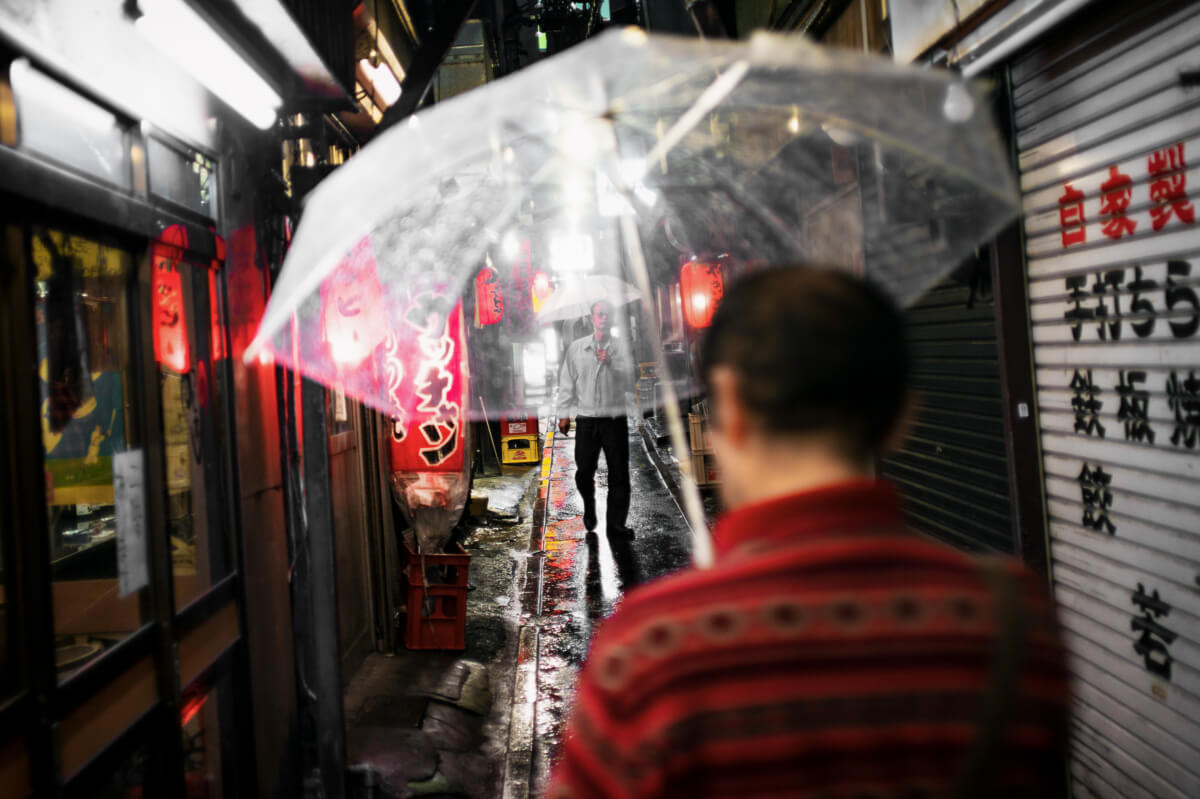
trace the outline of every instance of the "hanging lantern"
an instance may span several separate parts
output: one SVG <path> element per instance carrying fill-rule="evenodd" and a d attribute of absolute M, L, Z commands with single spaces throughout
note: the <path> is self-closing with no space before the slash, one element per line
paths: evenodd
<path fill-rule="evenodd" d="M 503 292 L 497 271 L 492 266 L 485 266 L 477 275 L 475 281 L 476 298 L 475 307 L 475 321 L 477 327 L 483 327 L 495 324 L 501 321 L 504 315 L 504 305 Z"/>
<path fill-rule="evenodd" d="M 717 307 L 723 297 L 724 283 L 722 264 L 718 261 L 703 261 L 693 260 L 682 264 L 680 276 L 682 304 L 685 318 L 689 325 L 695 328 L 704 328 L 710 325 Z"/>
<path fill-rule="evenodd" d="M 340 368 L 358 367 L 388 334 L 388 325 L 384 302 L 384 292 L 378 273 L 376 261 L 369 237 L 363 237 L 329 277 L 325 279 L 320 288 L 323 340 L 328 343 L 330 356 Z"/>
<path fill-rule="evenodd" d="M 399 316 L 402 321 L 388 339 L 384 352 L 384 374 L 389 387 L 392 416 L 391 467 L 393 472 L 460 472 L 464 467 L 469 377 L 463 304 L 431 293 L 412 298 Z"/>
<path fill-rule="evenodd" d="M 181 225 L 170 225 L 151 246 L 153 277 L 152 289 L 154 310 L 153 323 L 153 342 L 156 360 L 160 364 L 180 374 L 187 374 L 190 366 L 190 349 L 183 298 L 182 277 L 180 271 L 181 262 L 188 243 L 187 230 Z"/>
<path fill-rule="evenodd" d="M 553 289 L 551 285 L 549 276 L 545 272 L 539 271 L 534 274 L 531 287 L 531 296 L 534 313 L 538 313 L 543 305 L 553 293 Z"/>

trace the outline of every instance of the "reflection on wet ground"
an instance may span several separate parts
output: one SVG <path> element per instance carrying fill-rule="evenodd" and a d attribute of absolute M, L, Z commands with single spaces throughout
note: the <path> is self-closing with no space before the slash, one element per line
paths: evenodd
<path fill-rule="evenodd" d="M 399 651 L 372 654 L 348 687 L 345 700 L 350 796 L 455 796 L 482 799 L 540 796 L 559 746 L 572 700 L 575 677 L 586 656 L 593 629 L 617 608 L 625 591 L 687 564 L 690 556 L 689 530 L 671 493 L 631 423 L 630 462 L 633 498 L 628 524 L 636 531 L 636 540 L 610 542 L 605 535 L 587 534 L 582 521 L 582 505 L 575 490 L 574 436 L 550 435 L 544 461 L 537 467 L 475 480 L 477 490 L 488 495 L 488 513 L 470 521 L 463 544 L 472 555 L 467 609 L 466 652 Z M 599 530 L 603 530 L 607 471 L 603 462 L 597 475 Z"/>
<path fill-rule="evenodd" d="M 544 474 L 544 525 L 541 591 L 526 604 L 541 611 L 524 622 L 536 629 L 534 699 L 529 720 L 534 738 L 528 790 L 516 785 L 506 785 L 506 796 L 540 796 L 557 751 L 572 699 L 575 677 L 585 658 L 593 628 L 616 609 L 625 590 L 685 566 L 690 560 L 689 530 L 672 495 L 645 451 L 636 428 L 631 430 L 630 463 L 633 499 L 628 523 L 638 536 L 632 541 L 610 541 L 604 534 L 586 533 L 582 521 L 582 503 L 574 487 L 574 438 L 555 436 L 549 454 L 551 461 L 548 474 Z M 598 530 L 605 530 L 603 497 L 606 493 L 607 468 L 597 473 Z"/>

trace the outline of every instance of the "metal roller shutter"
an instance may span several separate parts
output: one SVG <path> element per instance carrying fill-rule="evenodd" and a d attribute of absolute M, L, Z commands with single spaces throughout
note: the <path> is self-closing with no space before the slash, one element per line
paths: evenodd
<path fill-rule="evenodd" d="M 1195 205 L 1200 199 L 1200 97 L 1194 78 L 1200 69 L 1200 5 L 1193 3 L 1115 4 L 1105 9 L 1110 19 L 1077 18 L 1010 66 L 1023 197 L 1034 364 L 1054 585 L 1077 679 L 1072 774 L 1076 796 L 1200 797 L 1200 232 Z"/>
<path fill-rule="evenodd" d="M 986 264 L 972 262 L 927 293 L 907 312 L 908 332 L 913 360 L 913 384 L 920 397 L 921 409 L 912 432 L 901 450 L 883 461 L 881 472 L 897 486 L 904 498 L 906 517 L 909 527 L 970 551 L 988 550 L 1014 553 L 1015 546 L 1006 456 L 995 311 Z"/>

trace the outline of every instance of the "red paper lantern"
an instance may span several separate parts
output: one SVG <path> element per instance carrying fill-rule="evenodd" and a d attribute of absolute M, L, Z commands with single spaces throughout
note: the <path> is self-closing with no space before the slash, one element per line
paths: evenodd
<path fill-rule="evenodd" d="M 682 265 L 680 274 L 682 303 L 685 319 L 694 328 L 704 328 L 710 326 L 714 314 L 723 296 L 724 284 L 722 264 L 718 261 L 703 261 L 691 260 Z"/>
<path fill-rule="evenodd" d="M 393 420 L 390 454 L 392 472 L 460 472 L 464 466 L 469 377 L 463 304 L 460 300 L 447 309 L 450 302 L 440 297 L 425 296 L 413 298 L 399 318 L 403 321 L 387 342 L 384 363 Z"/>
<path fill-rule="evenodd" d="M 187 374 L 190 366 L 190 349 L 184 305 L 180 264 L 188 243 L 187 230 L 182 225 L 171 225 L 164 230 L 157 241 L 152 244 L 151 253 L 153 268 L 153 340 L 156 362 L 180 374 Z"/>
<path fill-rule="evenodd" d="M 339 368 L 356 368 L 388 335 L 388 322 L 384 304 L 384 291 L 378 274 L 376 259 L 369 237 L 363 237 L 321 285 L 322 338 L 328 344 L 330 356 Z"/>
<path fill-rule="evenodd" d="M 485 266 L 477 275 L 475 281 L 476 296 L 475 311 L 477 326 L 482 327 L 492 325 L 502 321 L 504 314 L 504 305 L 503 292 L 497 271 L 490 266 Z"/>

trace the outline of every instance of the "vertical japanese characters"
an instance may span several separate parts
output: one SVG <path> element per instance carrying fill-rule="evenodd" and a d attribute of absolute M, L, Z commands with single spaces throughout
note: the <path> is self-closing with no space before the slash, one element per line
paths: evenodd
<path fill-rule="evenodd" d="M 1195 338 L 1200 330 L 1200 298 L 1190 257 L 1168 255 L 1164 260 L 1131 262 L 1062 278 L 1066 300 L 1062 315 L 1073 343 L 1090 347 L 1148 340 L 1164 345 Z M 1193 369 L 1178 368 L 1177 361 L 1164 361 L 1158 369 L 1148 369 L 1124 356 L 1110 369 L 1074 367 L 1069 385 L 1074 436 L 1097 439 L 1116 438 L 1134 445 L 1194 451 L 1200 443 L 1200 383 Z M 1083 249 L 1117 241 L 1149 239 L 1196 223 L 1195 210 L 1188 192 L 1185 142 L 1177 142 L 1147 155 L 1142 176 L 1133 174 L 1132 164 L 1110 164 L 1099 183 L 1086 191 L 1068 180 L 1058 199 L 1058 234 L 1063 250 Z M 1164 623 L 1172 611 L 1158 588 L 1142 581 L 1131 594 L 1133 647 L 1148 672 L 1170 681 L 1173 663 L 1169 648 L 1178 635 Z M 1097 462 L 1096 457 L 1086 457 L 1076 478 L 1080 491 L 1081 527 L 1109 536 L 1120 537 L 1121 495 L 1113 479 L 1122 475 L 1120 464 Z M 1142 181 L 1146 192 L 1135 192 Z"/>

